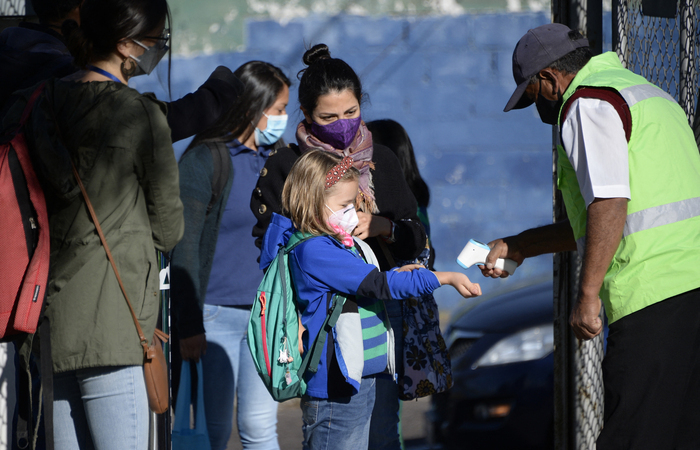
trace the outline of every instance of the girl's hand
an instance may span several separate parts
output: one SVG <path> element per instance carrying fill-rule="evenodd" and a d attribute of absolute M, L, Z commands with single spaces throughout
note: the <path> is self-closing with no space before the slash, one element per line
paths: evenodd
<path fill-rule="evenodd" d="M 357 210 L 357 214 L 359 221 L 352 234 L 363 240 L 364 240 L 370 237 L 381 236 L 390 237 L 392 229 L 392 224 L 390 220 L 381 216 L 377 216 L 363 212 Z"/>
<path fill-rule="evenodd" d="M 401 267 L 395 270 L 397 272 L 409 272 L 418 269 L 424 268 L 426 267 L 420 264 L 409 264 Z"/>
<path fill-rule="evenodd" d="M 438 278 L 439 282 L 443 285 L 448 284 L 453 286 L 463 297 L 467 298 L 481 295 L 481 289 L 479 283 L 472 283 L 467 276 L 462 273 L 456 272 L 434 272 Z"/>

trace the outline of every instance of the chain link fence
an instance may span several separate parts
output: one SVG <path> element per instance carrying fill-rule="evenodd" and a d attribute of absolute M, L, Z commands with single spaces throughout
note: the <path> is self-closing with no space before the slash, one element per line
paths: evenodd
<path fill-rule="evenodd" d="M 24 16 L 26 12 L 26 0 L 0 0 L 0 17 Z"/>
<path fill-rule="evenodd" d="M 649 4 L 660 2 L 647 2 L 640 0 L 614 0 L 613 5 L 613 47 L 627 68 L 641 75 L 673 96 L 684 109 L 691 125 L 696 115 L 697 101 L 698 75 L 700 71 L 700 59 L 695 56 L 700 48 L 700 38 L 698 22 L 700 15 L 700 2 L 696 0 L 665 1 L 663 6 L 655 11 L 650 8 Z M 664 17 L 645 15 L 650 11 L 673 16 Z"/>

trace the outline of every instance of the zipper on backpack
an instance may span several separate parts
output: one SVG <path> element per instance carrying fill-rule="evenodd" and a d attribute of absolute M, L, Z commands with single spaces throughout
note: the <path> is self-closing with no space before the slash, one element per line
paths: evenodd
<path fill-rule="evenodd" d="M 37 245 L 38 233 L 38 228 L 36 222 L 34 218 L 30 216 L 28 219 L 31 231 L 32 239 L 31 238 L 32 245 L 32 249 L 35 249 Z"/>

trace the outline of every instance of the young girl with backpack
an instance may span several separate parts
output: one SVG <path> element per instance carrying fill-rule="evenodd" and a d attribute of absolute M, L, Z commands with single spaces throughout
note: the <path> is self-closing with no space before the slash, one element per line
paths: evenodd
<path fill-rule="evenodd" d="M 253 234 L 259 247 L 274 213 L 282 214 L 281 195 L 284 183 L 295 161 L 306 152 L 316 148 L 341 156 L 352 156 L 354 165 L 360 172 L 357 212 L 359 222 L 353 233 L 371 248 L 377 259 L 381 270 L 388 271 L 395 265 L 389 260 L 415 260 L 426 247 L 426 233 L 418 217 L 416 200 L 405 180 L 399 161 L 389 148 L 374 141 L 362 118 L 363 99 L 369 98 L 363 92 L 361 80 L 350 65 L 341 59 L 332 57 L 329 48 L 324 44 L 317 44 L 303 54 L 303 62 L 306 67 L 299 73 L 298 99 L 303 118 L 296 127 L 296 143 L 281 149 L 267 160 L 252 195 L 250 206 L 257 219 Z M 380 376 L 377 380 L 378 401 L 372 414 L 369 450 L 402 450 L 399 432 L 399 385 L 390 376 Z M 403 366 L 403 311 L 406 306 L 404 301 L 396 301 L 387 310 L 396 339 L 394 349 L 400 373 Z"/>
<path fill-rule="evenodd" d="M 394 366 L 387 314 L 382 300 L 391 301 L 430 293 L 442 285 L 451 284 L 465 297 L 481 295 L 479 284 L 471 283 L 465 274 L 453 272 L 432 272 L 417 264 L 381 273 L 374 265 L 366 263 L 361 252 L 353 241 L 352 232 L 358 222 L 355 207 L 360 176 L 350 156 L 342 157 L 325 151 L 311 150 L 300 157 L 291 169 L 282 192 L 282 206 L 291 219 L 275 214 L 263 240 L 261 266 L 273 259 L 280 244 L 284 245 L 293 233 L 313 237 L 297 245 L 289 254 L 289 267 L 305 332 L 303 338 L 305 352 L 319 331 L 335 294 L 346 297 L 340 319 L 329 334 L 316 372 L 305 374 L 307 388 L 302 400 L 304 449 L 317 450 L 332 448 L 336 450 L 368 448 L 370 420 L 375 397 L 376 375 L 393 371 Z"/>

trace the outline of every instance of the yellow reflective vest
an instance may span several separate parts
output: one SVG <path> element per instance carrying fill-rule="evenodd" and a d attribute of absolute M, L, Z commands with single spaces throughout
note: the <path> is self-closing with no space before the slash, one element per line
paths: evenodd
<path fill-rule="evenodd" d="M 592 58 L 575 77 L 563 96 L 563 104 L 581 86 L 613 88 L 622 96 L 629 107 L 632 119 L 631 135 L 628 143 L 629 175 L 631 197 L 622 239 L 607 271 L 600 294 L 610 323 L 652 304 L 700 287 L 700 155 L 685 113 L 672 97 L 642 77 L 622 67 L 616 54 L 609 52 Z M 579 248 L 583 248 L 586 228 L 586 205 L 580 192 L 576 175 L 564 148 L 558 145 L 558 186 L 562 192 L 568 216 Z"/>

